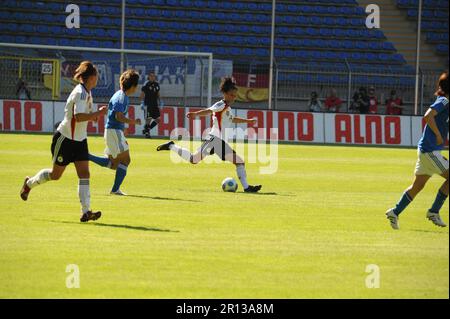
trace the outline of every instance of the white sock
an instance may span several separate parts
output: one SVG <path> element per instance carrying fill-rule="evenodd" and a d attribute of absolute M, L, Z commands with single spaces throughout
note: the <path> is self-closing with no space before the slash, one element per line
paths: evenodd
<path fill-rule="evenodd" d="M 90 210 L 90 192 L 89 179 L 79 179 L 78 192 L 82 208 L 82 212 L 85 213 Z"/>
<path fill-rule="evenodd" d="M 38 185 L 46 183 L 46 182 L 51 180 L 50 173 L 51 173 L 51 169 L 42 169 L 42 170 L 38 172 L 35 176 L 31 177 L 27 182 L 27 186 L 31 189 L 37 186 Z"/>
<path fill-rule="evenodd" d="M 236 168 L 237 174 L 242 185 L 244 189 L 248 188 L 249 186 L 247 182 L 247 178 L 246 173 L 245 166 L 241 164 L 242 165 L 237 165 Z"/>
<path fill-rule="evenodd" d="M 184 148 L 182 148 L 174 144 L 173 143 L 170 147 L 170 150 L 176 153 L 185 160 L 189 162 L 191 161 L 192 155 L 190 151 Z"/>

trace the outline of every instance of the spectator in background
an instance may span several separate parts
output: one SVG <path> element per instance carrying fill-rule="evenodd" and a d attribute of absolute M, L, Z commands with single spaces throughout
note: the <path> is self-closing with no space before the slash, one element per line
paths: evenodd
<path fill-rule="evenodd" d="M 378 111 L 378 100 L 375 94 L 375 89 L 372 85 L 369 89 L 369 113 L 372 114 L 376 114 Z"/>
<path fill-rule="evenodd" d="M 332 113 L 336 112 L 337 113 L 342 105 L 343 101 L 338 97 L 337 98 L 337 93 L 336 89 L 332 88 L 330 92 L 330 94 L 325 101 L 325 106 L 328 112 L 332 112 Z"/>
<path fill-rule="evenodd" d="M 390 92 L 390 96 L 386 101 L 386 115 L 402 115 L 402 111 L 404 107 L 403 102 L 401 98 L 397 96 L 396 91 L 397 90 L 393 90 Z"/>
<path fill-rule="evenodd" d="M 319 101 L 317 92 L 313 91 L 311 94 L 311 95 L 310 99 L 308 103 L 308 107 L 311 112 L 322 112 L 323 108 L 322 105 L 323 104 Z"/>
<path fill-rule="evenodd" d="M 370 103 L 366 88 L 362 87 L 360 87 L 355 93 L 352 100 L 351 106 L 350 110 L 354 112 L 358 112 L 361 114 L 367 114 L 369 111 L 369 105 Z"/>
<path fill-rule="evenodd" d="M 30 92 L 22 78 L 19 78 L 18 82 L 16 86 L 16 95 L 19 100 L 24 100 L 26 99 L 31 100 L 31 96 Z"/>

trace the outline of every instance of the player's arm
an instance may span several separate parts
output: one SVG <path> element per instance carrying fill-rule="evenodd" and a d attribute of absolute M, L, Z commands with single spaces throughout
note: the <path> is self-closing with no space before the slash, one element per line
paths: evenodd
<path fill-rule="evenodd" d="M 138 119 L 132 119 L 128 118 L 121 112 L 116 112 L 115 116 L 117 121 L 127 124 L 134 124 L 141 125 L 141 121 L 138 117 Z"/>
<path fill-rule="evenodd" d="M 253 125 L 257 123 L 256 119 L 246 119 L 238 117 L 234 117 L 232 121 L 233 123 L 238 124 L 244 123 Z"/>
<path fill-rule="evenodd" d="M 99 116 L 103 116 L 105 115 L 107 110 L 107 106 L 103 106 L 99 108 L 98 111 L 90 113 L 80 113 L 74 114 L 74 115 L 76 122 L 95 121 Z"/>
<path fill-rule="evenodd" d="M 213 113 L 212 110 L 208 109 L 203 109 L 205 110 L 202 110 L 194 112 L 188 112 L 186 116 L 187 116 L 187 118 L 203 117 L 211 115 Z"/>
<path fill-rule="evenodd" d="M 81 94 L 78 93 L 71 95 L 69 99 L 69 103 L 73 103 L 74 108 L 74 112 L 73 116 L 74 116 L 76 122 L 79 122 L 94 121 L 100 116 L 101 116 L 105 115 L 107 111 L 107 107 L 103 106 L 98 109 L 98 111 L 94 112 L 88 113 L 89 111 L 84 103 L 81 103 L 80 99 L 80 95 Z"/>
<path fill-rule="evenodd" d="M 424 118 L 427 124 L 436 136 L 436 141 L 438 145 L 440 145 L 444 143 L 443 138 L 438 128 L 435 120 L 435 116 L 438 114 L 437 110 L 433 109 L 434 108 L 429 108 L 427 112 L 425 113 Z"/>

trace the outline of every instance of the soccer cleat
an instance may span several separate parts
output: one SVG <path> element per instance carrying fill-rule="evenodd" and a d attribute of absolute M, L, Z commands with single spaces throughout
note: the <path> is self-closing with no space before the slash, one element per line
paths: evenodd
<path fill-rule="evenodd" d="M 393 229 L 398 230 L 399 228 L 398 217 L 399 216 L 394 213 L 393 209 L 389 209 L 386 213 L 387 219 L 391 220 L 390 221 L 390 224 Z"/>
<path fill-rule="evenodd" d="M 148 132 L 149 133 L 145 133 L 145 138 L 150 139 L 151 137 L 150 133 Z"/>
<path fill-rule="evenodd" d="M 262 185 L 258 185 L 254 186 L 250 185 L 245 189 L 244 188 L 244 192 L 249 193 L 255 193 L 259 191 L 262 187 Z"/>
<path fill-rule="evenodd" d="M 127 196 L 127 194 L 123 192 L 119 189 L 120 190 L 114 191 L 116 192 L 112 191 L 110 193 L 111 195 L 126 196 Z"/>
<path fill-rule="evenodd" d="M 442 220 L 439 214 L 440 213 L 434 213 L 430 211 L 428 211 L 427 214 L 427 219 L 428 219 L 432 222 L 437 226 L 442 227 L 447 227 L 447 226 Z"/>
<path fill-rule="evenodd" d="M 21 190 L 20 192 L 20 196 L 25 202 L 28 198 L 28 196 L 31 190 L 27 185 L 27 180 L 28 182 L 29 178 L 28 176 L 26 177 Z"/>
<path fill-rule="evenodd" d="M 162 144 L 157 147 L 157 151 L 168 150 L 170 150 L 170 146 L 176 144 L 172 141 L 170 141 L 170 142 Z"/>
<path fill-rule="evenodd" d="M 87 212 L 82 214 L 82 216 L 80 218 L 80 222 L 86 222 L 90 220 L 92 220 L 94 221 L 100 218 L 101 217 L 101 213 L 100 211 L 96 212 L 89 211 Z"/>

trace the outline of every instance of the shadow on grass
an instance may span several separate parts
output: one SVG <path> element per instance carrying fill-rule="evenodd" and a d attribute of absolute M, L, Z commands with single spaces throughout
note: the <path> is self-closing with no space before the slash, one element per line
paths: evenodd
<path fill-rule="evenodd" d="M 240 192 L 243 194 L 248 195 L 265 196 L 279 196 L 292 197 L 296 197 L 296 195 L 290 194 L 279 194 L 275 192 L 264 192 L 250 193 Z"/>
<path fill-rule="evenodd" d="M 145 199 L 159 200 L 170 201 L 175 201 L 194 202 L 203 202 L 198 200 L 182 199 L 176 198 L 160 197 L 156 196 L 138 195 L 132 195 L 128 194 L 124 197 L 140 198 Z M 111 195 L 106 195 L 109 196 Z"/>
<path fill-rule="evenodd" d="M 90 222 L 86 223 L 67 221 L 45 220 L 54 223 L 71 224 L 76 224 L 80 225 L 81 223 L 84 227 L 86 225 L 91 226 L 110 227 L 115 228 L 119 228 L 133 230 L 145 231 L 162 232 L 181 232 L 179 231 L 166 229 L 162 229 L 154 227 L 137 226 L 133 226 L 120 224 L 110 224 L 94 222 Z"/>
<path fill-rule="evenodd" d="M 415 232 L 430 233 L 439 234 L 444 234 L 448 235 L 448 232 L 444 232 L 445 228 L 440 228 L 440 230 L 433 230 L 435 231 L 429 230 L 425 230 L 413 229 L 409 230 Z"/>

